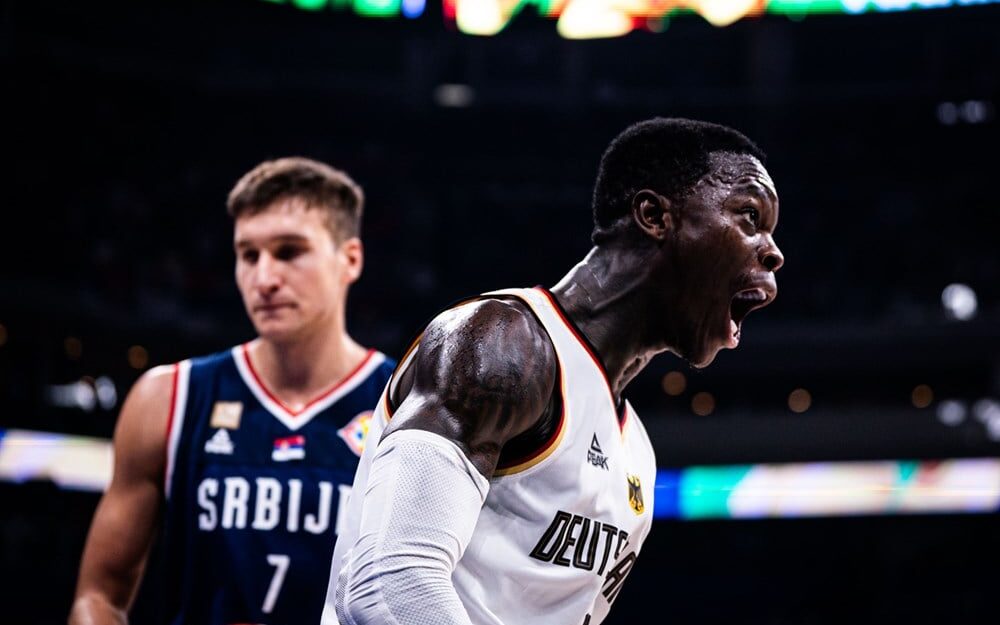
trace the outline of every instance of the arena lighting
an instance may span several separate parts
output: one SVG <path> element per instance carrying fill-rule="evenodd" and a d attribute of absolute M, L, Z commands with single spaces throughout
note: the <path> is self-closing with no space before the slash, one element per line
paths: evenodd
<path fill-rule="evenodd" d="M 958 122 L 959 112 L 958 106 L 952 102 L 941 102 L 937 108 L 937 118 L 941 124 L 949 126 L 956 124 Z"/>
<path fill-rule="evenodd" d="M 90 412 L 99 406 L 106 411 L 114 408 L 117 402 L 117 390 L 112 380 L 104 375 L 95 380 L 87 377 L 71 384 L 51 385 L 46 388 L 46 396 L 49 404 L 57 407 L 79 409 Z"/>
<path fill-rule="evenodd" d="M 973 414 L 977 420 L 985 424 L 989 421 L 1000 419 L 1000 402 L 991 398 L 984 398 L 977 401 L 973 404 Z"/>
<path fill-rule="evenodd" d="M 978 305 L 977 297 L 975 291 L 967 285 L 958 283 L 948 285 L 942 292 L 941 300 L 947 315 L 951 318 L 961 321 L 966 321 L 974 317 L 977 311 Z"/>
<path fill-rule="evenodd" d="M 707 392 L 699 392 L 693 396 L 691 404 L 692 411 L 699 416 L 708 416 L 715 410 L 715 399 L 713 395 Z"/>
<path fill-rule="evenodd" d="M 127 352 L 127 359 L 129 364 L 132 368 L 140 370 L 145 368 L 148 363 L 149 358 L 147 350 L 143 347 L 138 345 L 134 345 L 129 348 Z"/>
<path fill-rule="evenodd" d="M 908 461 L 853 462 L 696 467 L 674 470 L 659 469 L 654 496 L 654 517 L 659 518 L 692 519 L 742 519 L 932 513 L 987 513 L 1000 511 L 1000 459 L 962 459 L 922 462 Z"/>
<path fill-rule="evenodd" d="M 12 482 L 23 482 L 31 480 L 50 480 L 60 487 L 73 490 L 100 491 L 105 489 L 111 478 L 113 455 L 111 442 L 103 439 L 23 430 L 0 430 L 0 479 Z"/>
<path fill-rule="evenodd" d="M 671 396 L 678 396 L 682 394 L 686 387 L 686 377 L 682 372 L 676 371 L 671 371 L 664 376 L 662 380 L 662 386 L 665 393 Z"/>
<path fill-rule="evenodd" d="M 420 16 L 424 12 L 426 1 L 424 0 L 402 0 L 401 7 L 403 16 L 412 19 Z"/>
<path fill-rule="evenodd" d="M 911 393 L 911 401 L 913 406 L 920 409 L 928 407 L 933 401 L 933 391 L 931 387 L 925 384 L 920 384 L 913 389 Z"/>
<path fill-rule="evenodd" d="M 962 402 L 955 400 L 944 400 L 938 404 L 937 411 L 937 417 L 942 424 L 949 426 L 956 426 L 960 424 L 965 420 L 967 413 L 966 405 Z"/>
<path fill-rule="evenodd" d="M 981 124 L 991 121 L 994 115 L 994 107 L 992 102 L 985 100 L 969 100 L 961 103 L 947 101 L 939 103 L 936 110 L 938 121 L 944 125 L 951 126 L 961 122 L 969 124 Z"/>
<path fill-rule="evenodd" d="M 658 470 L 652 490 L 654 518 L 690 520 L 928 513 L 984 513 L 1000 511 L 1000 457 L 933 461 L 828 462 L 824 463 L 705 466 Z M 103 491 L 111 480 L 113 449 L 110 440 L 24 430 L 0 430 L 0 481 L 51 480 L 62 488 L 96 491 Z"/>
<path fill-rule="evenodd" d="M 467 85 L 457 84 L 443 84 L 438 86 L 434 89 L 433 96 L 435 101 L 439 106 L 447 108 L 464 108 L 470 106 L 475 98 L 475 93 L 473 89 Z"/>
<path fill-rule="evenodd" d="M 413 19 L 422 15 L 425 7 L 425 0 L 263 0 L 272 4 L 288 4 L 296 8 L 308 11 L 335 10 L 353 10 L 356 14 L 367 17 L 384 18 L 390 18 L 400 16 Z"/>
<path fill-rule="evenodd" d="M 992 103 L 980 100 L 970 100 L 965 102 L 961 106 L 961 115 L 964 121 L 970 124 L 980 124 L 990 120 L 992 117 L 993 110 Z"/>
<path fill-rule="evenodd" d="M 67 358 L 74 360 L 79 360 L 82 355 L 82 342 L 78 338 L 70 336 L 65 339 L 64 344 L 64 348 Z"/>
<path fill-rule="evenodd" d="M 850 15 L 872 12 L 897 12 L 1000 3 L 1000 0 L 441 0 L 444 20 L 466 34 L 487 36 L 496 34 L 505 28 L 516 15 L 530 5 L 538 15 L 557 20 L 557 32 L 564 37 L 572 39 L 603 38 L 621 36 L 637 29 L 662 32 L 674 16 L 696 14 L 715 26 L 726 26 L 746 17 L 756 17 L 764 13 L 782 15 L 797 20 L 816 14 L 843 14 Z M 359 15 L 378 18 L 403 17 L 414 20 L 424 14 L 426 0 L 263 0 L 275 4 L 287 4 L 306 11 L 337 10 L 350 10 Z"/>
<path fill-rule="evenodd" d="M 787 402 L 789 409 L 796 413 L 805 413 L 811 406 L 812 400 L 811 395 L 806 389 L 798 388 L 790 392 Z"/>

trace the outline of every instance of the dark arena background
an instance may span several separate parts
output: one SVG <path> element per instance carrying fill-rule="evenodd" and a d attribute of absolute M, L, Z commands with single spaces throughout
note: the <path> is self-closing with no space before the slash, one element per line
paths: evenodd
<path fill-rule="evenodd" d="M 37 625 L 66 622 L 84 537 L 110 467 L 108 446 L 122 398 L 143 370 L 252 338 L 236 288 L 226 194 L 238 176 L 264 158 L 295 154 L 319 158 L 349 171 L 366 188 L 366 268 L 349 301 L 350 331 L 360 340 L 396 357 L 434 311 L 463 296 L 506 286 L 551 285 L 589 249 L 591 187 L 603 146 L 626 124 L 654 115 L 695 117 L 736 126 L 763 146 L 782 201 L 777 240 L 786 257 L 776 303 L 744 324 L 743 345 L 701 372 L 668 355 L 655 360 L 627 391 L 655 443 L 660 468 L 654 530 L 606 623 L 934 625 L 1000 622 L 1000 159 L 1000 5 L 987 2 L 663 2 L 572 22 L 565 2 L 446 2 L 356 0 L 232 1 L 207 3 L 5 2 L 0 13 L 0 61 L 3 67 L 3 216 L 0 279 L 0 623 Z"/>

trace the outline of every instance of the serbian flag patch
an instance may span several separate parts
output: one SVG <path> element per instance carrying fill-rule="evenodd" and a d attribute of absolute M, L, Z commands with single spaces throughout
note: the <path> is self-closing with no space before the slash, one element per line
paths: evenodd
<path fill-rule="evenodd" d="M 279 462 L 284 462 L 294 460 L 300 460 L 305 458 L 305 437 L 300 435 L 293 436 L 275 439 L 272 454 L 272 460 Z"/>
<path fill-rule="evenodd" d="M 364 451 L 365 443 L 368 433 L 371 419 L 373 415 L 373 411 L 368 411 L 357 414 L 348 424 L 336 431 L 340 437 L 355 454 L 360 457 Z"/>

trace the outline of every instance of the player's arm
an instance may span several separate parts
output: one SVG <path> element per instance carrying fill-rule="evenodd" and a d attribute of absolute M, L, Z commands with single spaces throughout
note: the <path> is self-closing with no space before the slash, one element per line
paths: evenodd
<path fill-rule="evenodd" d="M 537 428 L 550 403 L 556 378 L 556 359 L 550 341 L 533 316 L 520 303 L 488 300 L 445 312 L 427 328 L 414 361 L 413 382 L 382 437 L 372 462 L 363 500 L 358 539 L 341 571 L 337 610 L 344 625 L 399 624 L 469 625 L 470 621 L 452 583 L 451 574 L 469 542 L 504 445 L 517 436 Z"/>
<path fill-rule="evenodd" d="M 166 433 L 176 367 L 159 367 L 144 374 L 128 394 L 120 413 L 114 437 L 114 469 L 111 484 L 99 503 L 90 528 L 81 564 L 75 599 L 69 619 L 70 625 L 98 625 L 127 623 L 127 613 L 135 594 L 157 526 L 163 494 L 163 481 L 165 466 Z"/>

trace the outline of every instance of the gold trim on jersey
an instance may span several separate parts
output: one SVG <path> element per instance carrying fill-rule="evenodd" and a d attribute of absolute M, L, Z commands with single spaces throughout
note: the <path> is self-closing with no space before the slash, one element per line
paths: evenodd
<path fill-rule="evenodd" d="M 561 359 L 556 351 L 556 356 L 559 366 L 561 401 L 562 406 L 557 433 L 542 447 L 525 460 L 515 465 L 495 470 L 494 477 L 503 477 L 523 472 L 540 463 L 552 454 L 562 441 L 565 435 L 568 420 L 567 409 L 566 379 Z M 383 397 L 383 406 L 386 425 L 392 418 L 395 411 L 391 397 L 397 373 L 403 373 L 402 368 L 409 365 L 407 361 L 413 351 L 418 348 L 424 335 L 423 331 L 412 342 L 400 360 L 390 379 Z M 438 313 L 452 310 L 467 304 L 493 297 L 511 297 L 527 305 L 539 321 L 543 330 L 547 332 L 535 305 L 529 298 L 519 294 L 502 292 L 493 292 L 462 300 Z"/>
<path fill-rule="evenodd" d="M 568 416 L 567 412 L 568 402 L 566 391 L 566 379 L 562 365 L 560 360 L 559 368 L 561 400 L 562 407 L 559 420 L 558 431 L 551 441 L 526 460 L 515 465 L 494 471 L 494 477 L 504 477 L 523 472 L 535 466 L 545 460 L 558 448 L 565 436 L 568 425 Z"/>

